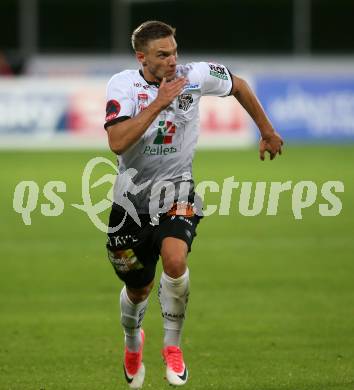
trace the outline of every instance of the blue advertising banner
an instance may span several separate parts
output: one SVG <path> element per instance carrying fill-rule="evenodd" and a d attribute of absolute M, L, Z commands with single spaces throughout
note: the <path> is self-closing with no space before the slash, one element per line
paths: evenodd
<path fill-rule="evenodd" d="M 354 141 L 354 75 L 346 77 L 342 75 L 337 77 L 333 75 L 298 76 L 289 74 L 275 77 L 266 75 L 256 78 L 256 88 L 257 94 L 272 122 L 286 140 L 299 141 Z"/>

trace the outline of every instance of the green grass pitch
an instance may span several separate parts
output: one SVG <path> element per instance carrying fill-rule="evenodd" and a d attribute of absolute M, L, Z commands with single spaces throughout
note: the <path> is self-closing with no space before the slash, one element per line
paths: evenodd
<path fill-rule="evenodd" d="M 210 390 L 348 390 L 354 387 L 354 146 L 292 146 L 285 149 L 284 155 L 271 162 L 259 162 L 257 150 L 213 151 L 198 151 L 195 159 L 194 170 L 196 181 L 215 180 L 222 184 L 224 178 L 233 176 L 240 181 L 314 181 L 319 187 L 328 180 L 342 180 L 346 191 L 339 195 L 344 207 L 338 217 L 321 217 L 317 207 L 323 200 L 319 194 L 315 205 L 303 211 L 303 220 L 294 220 L 291 208 L 291 192 L 281 195 L 278 216 L 267 216 L 264 211 L 257 217 L 243 217 L 237 210 L 239 190 L 235 190 L 230 216 L 213 215 L 203 219 L 188 262 L 191 272 L 191 296 L 184 331 L 183 349 L 191 375 L 185 389 Z M 0 156 L 1 169 L 0 234 L 0 390 L 118 390 L 126 388 L 122 368 L 123 340 L 119 322 L 118 299 L 121 284 L 115 276 L 105 254 L 105 235 L 95 228 L 84 213 L 72 207 L 70 203 L 81 203 L 81 173 L 87 161 L 93 156 L 105 156 L 114 161 L 113 154 L 101 151 L 33 152 L 2 152 Z M 40 204 L 49 202 L 40 194 L 37 209 L 31 214 L 32 226 L 24 226 L 20 215 L 11 208 L 15 186 L 22 180 L 35 180 L 42 191 L 45 183 L 54 179 L 66 182 L 66 192 L 61 194 L 65 207 L 62 216 L 46 217 L 41 215 Z M 144 389 L 168 389 L 160 354 L 162 338 L 162 322 L 155 286 L 144 322 L 147 337 L 144 358 L 147 371 Z M 94 200 L 107 193 L 108 185 L 95 189 Z M 214 202 L 218 197 L 212 193 L 207 199 Z"/>

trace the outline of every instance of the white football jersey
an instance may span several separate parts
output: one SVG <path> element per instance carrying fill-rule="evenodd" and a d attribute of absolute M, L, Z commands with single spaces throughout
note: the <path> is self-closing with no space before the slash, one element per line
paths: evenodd
<path fill-rule="evenodd" d="M 119 173 L 114 190 L 114 202 L 120 204 L 118 197 L 123 193 L 121 187 L 129 183 L 119 182 L 119 178 L 128 168 L 133 168 L 137 171 L 132 180 L 137 187 L 149 181 L 149 185 L 134 196 L 127 187 L 126 190 L 138 213 L 149 214 L 149 202 L 151 189 L 156 182 L 167 181 L 177 184 L 186 180 L 193 183 L 192 174 L 192 162 L 199 133 L 199 111 L 198 107 L 201 96 L 210 95 L 223 97 L 229 95 L 232 89 L 232 78 L 227 68 L 220 64 L 201 62 L 177 66 L 177 77 L 185 76 L 188 81 L 181 94 L 165 109 L 161 112 L 138 141 L 118 157 Z M 125 70 L 113 76 L 107 85 L 107 99 L 105 128 L 125 119 L 134 117 L 147 107 L 157 97 L 159 84 L 146 81 L 141 70 Z"/>

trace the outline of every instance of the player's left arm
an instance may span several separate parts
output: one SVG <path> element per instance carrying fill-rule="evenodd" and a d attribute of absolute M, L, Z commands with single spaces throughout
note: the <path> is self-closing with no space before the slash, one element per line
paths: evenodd
<path fill-rule="evenodd" d="M 260 132 L 261 138 L 259 146 L 260 158 L 263 162 L 265 158 L 265 151 L 269 152 L 271 161 L 277 154 L 281 155 L 282 151 L 283 140 L 273 127 L 262 106 L 255 94 L 246 81 L 239 77 L 232 75 L 233 86 L 230 94 L 236 98 L 249 114 L 257 125 Z"/>

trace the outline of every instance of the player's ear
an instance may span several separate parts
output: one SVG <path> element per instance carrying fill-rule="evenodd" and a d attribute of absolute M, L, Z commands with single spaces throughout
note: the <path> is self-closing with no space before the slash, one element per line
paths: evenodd
<path fill-rule="evenodd" d="M 146 65 L 145 55 L 144 52 L 140 51 L 136 51 L 136 57 L 137 59 L 143 66 Z"/>

